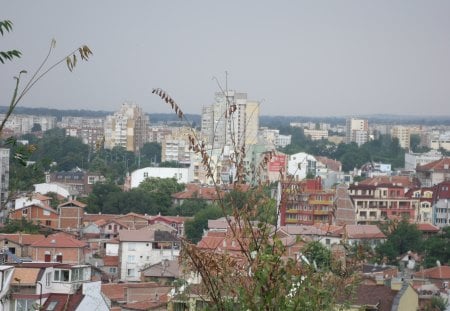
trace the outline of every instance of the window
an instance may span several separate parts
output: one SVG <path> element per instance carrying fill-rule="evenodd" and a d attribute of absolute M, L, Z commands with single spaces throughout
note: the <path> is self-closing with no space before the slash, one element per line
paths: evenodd
<path fill-rule="evenodd" d="M 94 184 L 95 182 L 95 176 L 88 176 L 88 184 Z"/>
<path fill-rule="evenodd" d="M 46 210 L 44 210 L 43 213 L 44 216 L 49 216 L 50 215 L 50 211 Z"/>
<path fill-rule="evenodd" d="M 114 274 L 117 272 L 117 268 L 115 267 L 110 267 L 109 269 L 109 273 Z"/>
<path fill-rule="evenodd" d="M 49 287 L 51 284 L 51 274 L 52 274 L 51 272 L 47 272 L 46 275 L 45 283 L 46 287 Z"/>
<path fill-rule="evenodd" d="M 51 220 L 46 220 L 45 223 L 46 226 L 51 226 Z"/>
<path fill-rule="evenodd" d="M 82 275 L 82 270 L 81 268 L 77 268 L 72 270 L 71 281 L 79 281 L 83 279 L 82 277 L 83 273 Z"/>
<path fill-rule="evenodd" d="M 135 275 L 135 269 L 127 269 L 127 276 L 132 277 L 136 276 Z"/>
<path fill-rule="evenodd" d="M 136 243 L 128 243 L 128 251 L 135 251 L 136 249 Z"/>
<path fill-rule="evenodd" d="M 70 274 L 70 270 L 55 269 L 54 272 L 54 281 L 63 282 L 69 282 L 70 278 L 69 279 Z"/>
<path fill-rule="evenodd" d="M 148 172 L 144 172 L 143 175 L 144 178 L 148 178 Z"/>
<path fill-rule="evenodd" d="M 28 213 L 28 208 L 26 208 L 22 210 L 22 215 L 27 215 Z"/>
<path fill-rule="evenodd" d="M 133 255 L 128 255 L 128 257 L 127 262 L 130 263 L 134 263 L 135 261 L 135 256 Z"/>

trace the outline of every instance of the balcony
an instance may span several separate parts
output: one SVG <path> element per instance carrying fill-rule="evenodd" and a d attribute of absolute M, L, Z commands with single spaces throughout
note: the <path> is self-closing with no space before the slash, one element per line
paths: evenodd
<path fill-rule="evenodd" d="M 309 204 L 314 205 L 333 205 L 333 201 L 331 200 L 311 200 L 310 199 Z"/>

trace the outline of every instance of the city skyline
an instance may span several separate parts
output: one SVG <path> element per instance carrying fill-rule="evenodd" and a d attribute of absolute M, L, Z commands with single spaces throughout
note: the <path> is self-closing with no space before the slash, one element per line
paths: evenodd
<path fill-rule="evenodd" d="M 44 57 L 52 38 L 56 39 L 55 61 L 79 45 L 88 44 L 94 54 L 87 63 L 79 63 L 72 74 L 61 66 L 52 72 L 25 97 L 19 106 L 116 111 L 124 101 L 133 101 L 147 112 L 166 113 L 171 110 L 151 93 L 152 88 L 160 87 L 168 91 L 185 113 L 200 114 L 203 107 L 214 103 L 214 93 L 220 90 L 213 76 L 225 87 L 241 92 L 248 93 L 249 99 L 261 102 L 261 115 L 343 116 L 376 114 L 450 116 L 450 88 L 445 84 L 450 78 L 450 22 L 447 18 L 450 6 L 446 1 L 423 2 L 419 1 L 377 2 L 359 1 L 319 3 L 302 1 L 293 3 L 245 2 L 212 3 L 207 1 L 181 2 L 159 2 L 136 1 L 132 5 L 115 1 L 78 2 L 69 4 L 46 0 L 38 3 L 22 1 L 4 3 L 1 19 L 10 19 L 14 24 L 13 31 L 2 36 L 2 50 L 17 49 L 23 52 L 22 58 L 3 64 L 0 76 L 0 100 L 4 106 L 9 102 L 14 84 L 13 76 L 25 68 L 30 75 Z"/>

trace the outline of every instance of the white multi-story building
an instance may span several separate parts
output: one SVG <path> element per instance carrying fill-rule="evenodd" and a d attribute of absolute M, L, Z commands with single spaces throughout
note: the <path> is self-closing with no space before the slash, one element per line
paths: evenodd
<path fill-rule="evenodd" d="M 35 125 L 38 124 L 43 132 L 52 129 L 56 127 L 56 117 L 50 116 L 45 116 L 23 115 L 11 115 L 8 119 L 5 124 L 4 129 L 8 129 L 12 131 L 16 135 L 20 135 L 30 133 Z M 5 115 L 0 115 L 1 122 L 4 119 Z"/>
<path fill-rule="evenodd" d="M 111 149 L 116 146 L 120 146 L 126 148 L 127 151 L 138 152 L 146 141 L 147 143 L 147 136 L 149 120 L 147 116 L 144 113 L 142 109 L 135 104 L 125 102 L 122 106 L 120 110 L 111 116 L 107 116 L 105 123 L 105 138 L 104 147 L 107 149 Z"/>
<path fill-rule="evenodd" d="M 288 161 L 288 174 L 295 177 L 293 178 L 297 181 L 301 181 L 309 174 L 316 176 L 317 162 L 314 156 L 308 154 L 303 152 L 301 152 L 296 154 L 290 155 Z"/>
<path fill-rule="evenodd" d="M 346 133 L 345 142 L 348 143 L 354 142 L 359 146 L 369 141 L 369 129 L 368 120 L 366 119 L 359 119 L 351 118 L 346 120 Z"/>
<path fill-rule="evenodd" d="M 442 153 L 436 150 L 430 150 L 429 152 L 425 153 L 416 153 L 408 152 L 410 153 L 405 153 L 405 168 L 406 170 L 415 171 L 416 167 L 424 165 L 438 160 L 442 158 Z"/>
<path fill-rule="evenodd" d="M 225 93 L 218 92 L 215 96 L 215 103 L 211 106 L 203 107 L 202 112 L 202 121 L 201 128 L 202 135 L 213 148 L 220 148 L 226 145 L 233 146 L 239 149 L 245 145 L 249 145 L 256 144 L 259 126 L 259 102 L 247 100 L 247 93 L 240 93 L 233 91 L 228 91 Z"/>
<path fill-rule="evenodd" d="M 119 272 L 120 280 L 125 281 L 141 281 L 140 274 L 143 268 L 160 262 L 166 259 L 173 260 L 179 256 L 180 246 L 180 241 L 170 231 L 156 230 L 150 227 L 145 227 L 139 230 L 119 230 L 119 264 L 120 262 Z"/>
<path fill-rule="evenodd" d="M 430 148 L 436 150 L 442 148 L 448 151 L 450 150 L 450 132 L 443 132 L 445 133 L 438 134 L 433 135 L 430 140 L 429 145 Z"/>

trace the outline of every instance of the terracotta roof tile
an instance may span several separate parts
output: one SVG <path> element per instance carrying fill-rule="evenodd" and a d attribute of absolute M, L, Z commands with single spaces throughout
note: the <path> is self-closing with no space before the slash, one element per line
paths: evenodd
<path fill-rule="evenodd" d="M 105 266 L 118 266 L 119 264 L 119 257 L 117 256 L 105 256 L 102 258 Z"/>
<path fill-rule="evenodd" d="M 48 308 L 50 304 L 55 305 L 53 309 L 50 310 L 54 311 L 75 311 L 85 296 L 80 293 L 70 295 L 66 294 L 50 294 L 50 295 L 47 299 L 42 308 L 42 310 L 49 310 Z"/>
<path fill-rule="evenodd" d="M 421 166 L 416 167 L 416 171 L 431 171 L 429 170 L 438 171 L 449 171 L 450 169 L 450 158 L 447 157 L 440 159 L 426 164 Z"/>
<path fill-rule="evenodd" d="M 15 243 L 23 245 L 30 245 L 37 241 L 41 240 L 45 238 L 45 235 L 39 234 L 25 234 L 15 233 L 13 234 L 0 234 L 0 240 L 6 239 Z"/>
<path fill-rule="evenodd" d="M 450 266 L 444 266 L 439 266 L 427 269 L 414 273 L 414 276 L 418 277 L 436 279 L 444 279 L 449 280 L 450 278 Z"/>
<path fill-rule="evenodd" d="M 30 246 L 35 247 L 48 247 L 69 248 L 80 248 L 87 247 L 87 243 L 83 241 L 78 240 L 66 234 L 62 233 L 58 233 L 50 235 L 48 237 L 38 241 L 35 242 Z"/>

